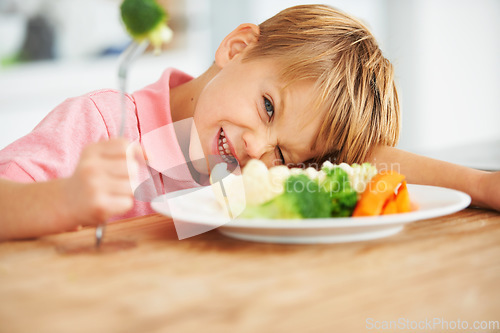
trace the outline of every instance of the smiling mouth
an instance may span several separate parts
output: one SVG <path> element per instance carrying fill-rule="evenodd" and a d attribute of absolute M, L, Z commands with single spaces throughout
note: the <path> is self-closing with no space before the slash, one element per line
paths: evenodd
<path fill-rule="evenodd" d="M 221 127 L 220 134 L 218 140 L 218 147 L 219 153 L 223 160 L 227 163 L 235 163 L 236 159 L 233 155 L 230 150 L 229 145 L 225 136 L 224 130 Z"/>

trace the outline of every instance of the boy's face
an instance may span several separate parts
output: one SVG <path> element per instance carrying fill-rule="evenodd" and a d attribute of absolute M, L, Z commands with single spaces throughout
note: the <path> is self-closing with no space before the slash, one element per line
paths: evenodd
<path fill-rule="evenodd" d="M 194 114 L 194 118 L 204 155 L 221 155 L 224 160 L 236 159 L 242 168 L 251 158 L 261 160 L 269 167 L 279 164 L 300 163 L 318 155 L 318 150 L 311 150 L 325 112 L 312 109 L 313 86 L 311 82 L 300 81 L 282 89 L 284 83 L 279 81 L 277 60 L 261 59 L 243 61 L 237 56 L 223 67 L 204 88 L 199 97 Z"/>

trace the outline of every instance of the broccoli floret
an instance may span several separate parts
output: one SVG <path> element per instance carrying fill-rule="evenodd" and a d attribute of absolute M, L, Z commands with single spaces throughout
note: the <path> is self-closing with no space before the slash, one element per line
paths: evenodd
<path fill-rule="evenodd" d="M 127 30 L 134 39 L 140 41 L 144 39 L 149 39 L 154 46 L 158 49 L 166 38 L 164 39 L 165 31 L 169 31 L 165 23 L 168 18 L 167 12 L 154 0 L 124 0 L 120 8 L 121 10 L 121 16 Z"/>
<path fill-rule="evenodd" d="M 280 195 L 263 204 L 256 206 L 250 206 L 246 208 L 241 217 L 250 218 L 264 217 L 269 218 L 313 218 L 330 217 L 332 205 L 329 193 L 323 190 L 316 181 L 310 179 L 305 175 L 294 175 L 287 178 L 284 188 L 286 190 Z"/>
<path fill-rule="evenodd" d="M 302 217 L 298 212 L 297 208 L 290 202 L 289 198 L 284 197 L 283 195 L 279 195 L 271 200 L 259 205 L 248 205 L 240 216 L 240 217 L 245 218 L 252 218 L 289 219 L 298 219 Z"/>
<path fill-rule="evenodd" d="M 324 192 L 328 193 L 331 200 L 331 217 L 344 217 L 351 216 L 358 199 L 358 194 L 352 187 L 347 173 L 342 169 L 338 167 L 332 168 L 324 168 L 323 171 L 325 172 L 326 176 L 320 185 Z"/>

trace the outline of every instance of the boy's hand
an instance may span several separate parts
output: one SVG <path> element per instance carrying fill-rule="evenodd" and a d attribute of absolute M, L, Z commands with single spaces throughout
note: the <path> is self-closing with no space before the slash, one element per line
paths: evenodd
<path fill-rule="evenodd" d="M 67 199 L 66 206 L 71 219 L 79 224 L 88 225 L 95 225 L 106 221 L 112 216 L 125 213 L 133 207 L 133 195 L 129 179 L 126 154 L 128 143 L 125 139 L 117 138 L 88 145 L 82 152 L 79 162 L 73 175 L 67 179 L 66 186 Z M 133 164 L 136 161 L 128 161 Z"/>

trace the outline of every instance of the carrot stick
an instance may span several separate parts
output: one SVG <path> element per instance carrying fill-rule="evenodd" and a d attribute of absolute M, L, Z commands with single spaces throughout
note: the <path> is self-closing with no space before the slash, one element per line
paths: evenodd
<path fill-rule="evenodd" d="M 397 207 L 397 212 L 400 213 L 410 212 L 411 210 L 411 205 L 410 201 L 409 194 L 406 184 L 406 181 L 403 181 L 399 189 L 395 199 Z"/>
<path fill-rule="evenodd" d="M 394 171 L 385 171 L 387 172 L 382 172 L 374 176 L 361 196 L 355 208 L 352 217 L 362 216 L 367 216 L 380 215 L 387 200 L 394 194 L 397 187 L 404 179 L 404 176 Z"/>
<path fill-rule="evenodd" d="M 386 201 L 382 210 L 382 215 L 394 214 L 398 213 L 398 209 L 396 195 L 391 195 L 387 201 Z"/>

